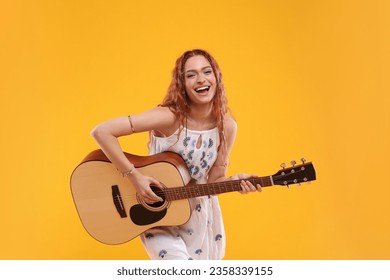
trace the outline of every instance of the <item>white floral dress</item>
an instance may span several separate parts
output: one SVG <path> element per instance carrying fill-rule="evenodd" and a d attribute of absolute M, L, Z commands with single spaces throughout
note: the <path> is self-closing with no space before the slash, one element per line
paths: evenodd
<path fill-rule="evenodd" d="M 141 235 L 141 240 L 148 254 L 151 259 L 181 260 L 196 259 L 222 259 L 225 253 L 225 247 L 226 243 L 224 227 L 220 208 L 217 196 L 205 196 L 190 199 L 191 215 L 189 221 L 185 224 L 180 226 L 158 227 L 149 230 Z M 216 128 L 204 131 L 197 131 L 184 128 L 181 132 L 178 139 L 178 134 L 180 130 L 168 137 L 158 137 L 151 134 L 149 146 L 150 154 L 159 153 L 165 151 L 172 151 L 181 155 L 187 164 L 191 176 L 199 184 L 207 182 L 208 172 L 216 160 L 219 141 L 218 129 Z"/>

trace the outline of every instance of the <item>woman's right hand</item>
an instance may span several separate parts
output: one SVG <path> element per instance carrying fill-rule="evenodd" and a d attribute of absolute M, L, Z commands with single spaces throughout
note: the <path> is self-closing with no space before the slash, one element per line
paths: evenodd
<path fill-rule="evenodd" d="M 155 194 L 152 190 L 150 186 L 153 185 L 159 188 L 159 189 L 163 189 L 159 181 L 152 177 L 144 175 L 136 169 L 135 169 L 130 176 L 127 176 L 132 183 L 135 188 L 137 193 L 138 193 L 138 196 L 148 204 L 152 204 L 157 202 L 161 202 L 164 200 L 163 199 Z"/>

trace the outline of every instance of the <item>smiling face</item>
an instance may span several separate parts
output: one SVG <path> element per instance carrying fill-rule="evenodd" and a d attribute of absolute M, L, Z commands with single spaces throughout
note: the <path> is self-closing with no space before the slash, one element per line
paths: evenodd
<path fill-rule="evenodd" d="M 190 57 L 186 62 L 184 66 L 184 74 L 185 86 L 186 92 L 191 104 L 195 104 L 199 105 L 204 104 L 209 104 L 213 100 L 216 90 L 216 80 L 214 72 L 208 60 L 204 56 L 200 55 L 195 55 L 197 56 Z"/>
<path fill-rule="evenodd" d="M 160 105 L 165 107 L 169 107 L 172 112 L 176 115 L 179 123 L 185 128 L 188 116 L 195 111 L 201 112 L 200 108 L 205 110 L 211 109 L 212 121 L 217 125 L 220 138 L 220 145 L 221 149 L 226 152 L 226 141 L 224 131 L 224 119 L 228 112 L 228 105 L 221 71 L 217 62 L 213 56 L 207 51 L 200 49 L 195 49 L 184 52 L 176 61 L 175 66 L 172 72 L 172 79 L 165 97 L 163 101 Z M 206 86 L 207 88 L 201 89 Z"/>

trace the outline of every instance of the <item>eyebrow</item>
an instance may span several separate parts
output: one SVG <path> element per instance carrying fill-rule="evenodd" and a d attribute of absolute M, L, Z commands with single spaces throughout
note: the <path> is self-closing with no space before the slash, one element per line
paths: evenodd
<path fill-rule="evenodd" d="M 186 71 L 185 72 L 185 73 L 192 72 L 196 72 L 198 71 L 194 69 L 190 69 Z M 201 70 L 205 70 L 207 68 L 211 68 L 212 69 L 211 65 L 207 65 L 209 66 L 206 66 L 200 69 Z"/>

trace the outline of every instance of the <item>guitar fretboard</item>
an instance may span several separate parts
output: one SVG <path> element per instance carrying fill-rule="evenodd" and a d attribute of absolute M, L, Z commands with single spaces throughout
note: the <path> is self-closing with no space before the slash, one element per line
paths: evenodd
<path fill-rule="evenodd" d="M 165 196 L 168 201 L 172 201 L 210 195 L 215 195 L 229 192 L 240 191 L 242 190 L 240 183 L 243 180 L 234 180 L 230 181 L 219 182 L 206 184 L 190 184 L 184 187 L 177 187 L 166 189 L 164 190 Z M 263 187 L 269 186 L 273 185 L 271 176 L 265 177 L 259 177 L 247 179 L 255 186 L 259 184 Z"/>

